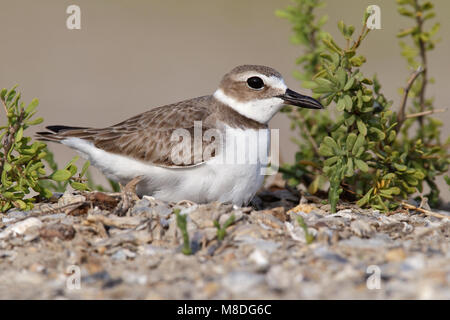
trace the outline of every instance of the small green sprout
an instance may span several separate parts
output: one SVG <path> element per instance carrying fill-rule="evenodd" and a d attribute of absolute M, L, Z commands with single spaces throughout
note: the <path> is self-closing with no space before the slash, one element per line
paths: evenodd
<path fill-rule="evenodd" d="M 181 230 L 183 239 L 183 244 L 182 253 L 186 255 L 191 255 L 192 251 L 190 247 L 189 235 L 187 229 L 187 216 L 185 215 L 181 215 L 180 213 L 180 209 L 176 208 L 178 209 L 174 209 L 174 213 L 176 214 L 176 220 L 178 228 Z"/>
<path fill-rule="evenodd" d="M 308 230 L 308 228 L 304 220 L 300 215 L 298 218 L 297 216 L 297 221 L 300 227 L 304 230 L 306 243 L 309 244 L 310 244 L 314 241 L 314 237 Z"/>
<path fill-rule="evenodd" d="M 232 224 L 234 223 L 235 219 L 235 217 L 233 213 L 225 222 L 222 227 L 220 225 L 218 221 L 216 220 L 213 222 L 215 227 L 217 228 L 217 239 L 220 241 L 222 241 L 225 237 L 227 233 L 226 234 L 226 229 Z"/>

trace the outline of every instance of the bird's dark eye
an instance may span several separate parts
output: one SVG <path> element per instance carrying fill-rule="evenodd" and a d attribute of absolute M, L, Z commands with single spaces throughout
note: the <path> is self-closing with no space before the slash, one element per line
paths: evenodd
<path fill-rule="evenodd" d="M 254 76 L 256 77 L 251 77 L 247 79 L 247 83 L 250 88 L 255 89 L 262 89 L 264 87 L 264 83 L 262 79 L 258 77 Z"/>

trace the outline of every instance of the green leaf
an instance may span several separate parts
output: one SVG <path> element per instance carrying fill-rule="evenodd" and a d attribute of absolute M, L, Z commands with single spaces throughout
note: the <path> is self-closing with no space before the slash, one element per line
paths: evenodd
<path fill-rule="evenodd" d="M 376 135 L 377 135 L 378 139 L 380 140 L 384 140 L 386 137 L 385 133 L 379 129 L 374 127 L 372 127 L 368 130 L 372 133 Z"/>
<path fill-rule="evenodd" d="M 410 17 L 414 17 L 414 13 L 408 10 L 403 7 L 399 7 L 398 10 L 399 13 L 404 16 Z"/>
<path fill-rule="evenodd" d="M 80 173 L 80 177 L 83 177 L 86 173 L 90 165 L 90 161 L 88 159 L 84 164 Z"/>
<path fill-rule="evenodd" d="M 415 177 L 409 175 L 405 175 L 407 176 L 404 176 L 404 178 L 409 185 L 413 186 L 417 186 L 419 182 L 418 181 Z"/>
<path fill-rule="evenodd" d="M 351 89 L 355 81 L 355 77 L 351 77 L 347 82 L 344 87 L 343 90 L 343 91 L 347 91 Z"/>
<path fill-rule="evenodd" d="M 346 164 L 347 169 L 345 175 L 348 177 L 352 177 L 354 173 L 353 159 L 352 158 L 348 158 L 347 165 Z"/>
<path fill-rule="evenodd" d="M 76 190 L 82 191 L 86 191 L 89 190 L 89 187 L 85 184 L 79 182 L 73 181 L 69 183 L 71 184 L 70 185 Z"/>
<path fill-rule="evenodd" d="M 323 139 L 323 143 L 334 150 L 337 151 L 339 150 L 339 148 L 336 142 L 332 137 L 328 136 L 327 136 Z"/>
<path fill-rule="evenodd" d="M 23 135 L 23 127 L 20 127 L 20 128 L 16 134 L 16 142 L 18 142 L 22 139 Z"/>
<path fill-rule="evenodd" d="M 330 157 L 335 155 L 331 148 L 326 145 L 322 143 L 319 148 L 319 154 L 326 157 Z"/>
<path fill-rule="evenodd" d="M 42 197 L 47 199 L 51 198 L 53 194 L 49 189 L 45 188 L 43 188 L 40 193 Z"/>
<path fill-rule="evenodd" d="M 5 162 L 4 165 L 4 170 L 7 172 L 9 172 L 12 168 L 11 164 L 10 164 L 7 162 Z"/>
<path fill-rule="evenodd" d="M 34 98 L 36 99 L 33 99 L 25 110 L 25 113 L 28 114 L 34 111 L 38 105 L 39 103 L 38 99 Z"/>
<path fill-rule="evenodd" d="M 366 136 L 367 134 L 367 128 L 363 121 L 361 119 L 357 119 L 356 124 L 357 122 L 358 131 L 359 131 L 361 135 Z"/>
<path fill-rule="evenodd" d="M 366 62 L 366 58 L 362 56 L 357 56 L 353 57 L 349 60 L 352 65 L 356 67 L 360 67 L 362 64 Z"/>
<path fill-rule="evenodd" d="M 413 175 L 416 179 L 422 180 L 427 176 L 421 171 L 417 170 Z"/>
<path fill-rule="evenodd" d="M 71 176 L 74 176 L 75 175 L 77 171 L 77 167 L 76 166 L 72 164 L 73 165 L 70 165 L 67 169 L 69 172 L 70 170 Z"/>
<path fill-rule="evenodd" d="M 407 167 L 406 166 L 402 164 L 394 163 L 393 165 L 395 169 L 397 169 L 399 171 L 406 171 L 407 169 Z"/>
<path fill-rule="evenodd" d="M 342 54 L 341 50 L 333 44 L 330 40 L 324 39 L 322 39 L 322 42 L 332 51 L 340 55 Z"/>
<path fill-rule="evenodd" d="M 330 91 L 333 90 L 334 86 L 334 85 L 330 80 L 323 78 L 318 78 L 315 80 L 318 85 L 322 88 L 326 89 Z"/>
<path fill-rule="evenodd" d="M 385 190 L 391 194 L 398 195 L 399 195 L 401 191 L 400 188 L 396 187 L 392 187 L 388 189 Z"/>
<path fill-rule="evenodd" d="M 338 28 L 344 36 L 345 34 L 346 36 L 346 27 L 343 21 L 341 19 L 338 23 Z"/>
<path fill-rule="evenodd" d="M 355 133 L 351 133 L 347 136 L 346 143 L 346 149 L 347 151 L 351 151 L 356 141 L 357 137 Z"/>
<path fill-rule="evenodd" d="M 44 121 L 42 117 L 38 117 L 40 118 L 36 118 L 36 119 L 31 121 L 27 121 L 26 124 L 30 126 L 32 125 L 36 125 L 42 123 Z"/>
<path fill-rule="evenodd" d="M 392 143 L 395 139 L 397 135 L 395 130 L 391 130 L 389 133 L 388 140 L 388 142 Z"/>
<path fill-rule="evenodd" d="M 393 173 L 389 173 L 383 176 L 383 180 L 390 180 L 395 178 L 397 176 Z"/>
<path fill-rule="evenodd" d="M 308 192 L 311 194 L 315 194 L 318 190 L 320 186 L 321 178 L 320 174 L 319 176 L 318 174 L 313 181 L 309 186 L 308 188 Z"/>
<path fill-rule="evenodd" d="M 1 212 L 6 212 L 10 207 L 11 209 L 11 203 L 9 202 L 5 202 L 2 208 L 1 207 Z"/>
<path fill-rule="evenodd" d="M 374 189 L 372 188 L 370 188 L 368 192 L 359 200 L 358 200 L 356 204 L 361 207 L 368 203 L 370 199 L 372 193 Z"/>
<path fill-rule="evenodd" d="M 351 97 L 348 95 L 346 95 L 343 97 L 345 105 L 345 109 L 350 112 L 353 104 Z"/>
<path fill-rule="evenodd" d="M 352 153 L 353 155 L 357 155 L 359 153 L 359 149 L 363 146 L 365 139 L 363 135 L 361 134 L 359 134 L 354 144 L 352 149 Z"/>
<path fill-rule="evenodd" d="M 65 169 L 61 170 L 58 170 L 53 173 L 49 178 L 55 181 L 65 181 L 71 178 L 72 175 L 71 172 Z"/>
<path fill-rule="evenodd" d="M 367 164 L 363 161 L 359 159 L 355 159 L 355 163 L 356 167 L 362 171 L 363 172 L 368 172 L 369 168 Z"/>
<path fill-rule="evenodd" d="M 324 163 L 325 166 L 330 166 L 337 162 L 340 157 L 338 156 L 334 156 L 332 157 L 331 157 L 325 160 Z"/>
<path fill-rule="evenodd" d="M 7 199 L 12 199 L 14 198 L 14 194 L 11 192 L 5 192 L 2 194 L 2 198 L 3 197 Z"/>
<path fill-rule="evenodd" d="M 404 37 L 411 34 L 417 30 L 417 27 L 410 27 L 412 28 L 408 28 L 403 30 L 397 34 L 397 37 L 400 38 Z"/>
<path fill-rule="evenodd" d="M 68 162 L 64 168 L 65 169 L 67 169 L 77 161 L 78 161 L 79 157 L 80 156 L 76 156 L 74 157 Z"/>
<path fill-rule="evenodd" d="M 3 100 L 4 102 L 6 94 L 7 92 L 7 90 L 8 89 L 4 88 L 0 91 L 0 96 L 1 100 Z"/>
<path fill-rule="evenodd" d="M 14 203 L 20 208 L 18 209 L 25 210 L 27 208 L 27 204 L 23 201 L 19 199 L 15 200 Z"/>
<path fill-rule="evenodd" d="M 347 74 L 343 68 L 341 67 L 339 67 L 336 73 L 336 77 L 339 83 L 341 89 L 342 88 L 345 86 L 347 79 Z"/>
<path fill-rule="evenodd" d="M 344 111 L 345 107 L 345 102 L 343 98 L 340 98 L 338 101 L 337 105 L 336 106 L 336 110 L 340 112 Z"/>

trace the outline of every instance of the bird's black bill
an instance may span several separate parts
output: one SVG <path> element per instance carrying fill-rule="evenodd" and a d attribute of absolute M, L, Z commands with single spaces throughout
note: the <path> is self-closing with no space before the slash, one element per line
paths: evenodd
<path fill-rule="evenodd" d="M 311 109 L 323 109 L 323 107 L 321 103 L 315 99 L 298 93 L 292 90 L 288 89 L 287 89 L 285 93 L 285 94 L 278 96 L 279 98 L 283 99 L 285 103 L 290 105 Z"/>

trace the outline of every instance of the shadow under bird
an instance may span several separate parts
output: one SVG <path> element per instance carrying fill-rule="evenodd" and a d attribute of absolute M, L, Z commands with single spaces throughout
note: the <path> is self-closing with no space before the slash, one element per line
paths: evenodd
<path fill-rule="evenodd" d="M 322 105 L 316 100 L 288 89 L 280 73 L 270 67 L 254 65 L 243 65 L 235 68 L 224 76 L 217 90 L 211 95 L 199 97 L 152 109 L 112 126 L 104 128 L 87 128 L 56 125 L 46 127 L 50 131 L 36 133 L 40 140 L 59 142 L 76 150 L 109 178 L 124 184 L 139 176 L 143 177 L 137 186 L 137 195 L 151 195 L 161 200 L 172 201 L 190 200 L 199 203 L 203 203 L 215 201 L 230 202 L 239 206 L 248 204 L 263 183 L 264 177 L 263 171 L 267 164 L 263 159 L 268 157 L 270 141 L 268 122 L 285 104 L 312 109 L 323 109 Z M 253 147 L 245 149 L 248 157 L 255 160 L 243 163 L 223 162 L 224 155 L 236 148 L 236 143 L 238 139 L 247 141 Z M 200 144 L 194 138 L 199 131 L 202 136 Z M 189 133 L 180 138 L 179 133 Z M 255 131 L 259 138 L 255 140 Z"/>

